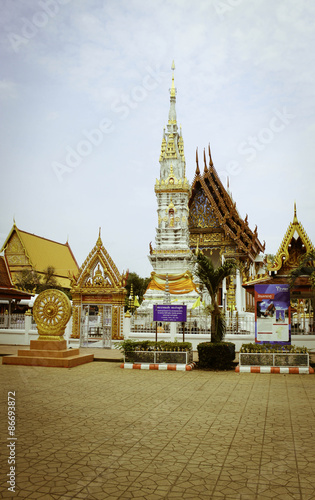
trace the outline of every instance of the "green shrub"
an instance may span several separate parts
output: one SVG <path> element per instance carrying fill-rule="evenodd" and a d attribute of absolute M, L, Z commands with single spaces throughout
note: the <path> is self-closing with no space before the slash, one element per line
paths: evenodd
<path fill-rule="evenodd" d="M 228 342 L 213 343 L 211 342 L 206 342 L 202 343 L 199 343 L 197 347 L 199 360 L 198 365 L 201 368 L 210 368 L 219 370 L 230 369 L 235 358 L 235 344 Z"/>
<path fill-rule="evenodd" d="M 268 343 L 262 344 L 250 343 L 242 344 L 240 351 L 240 353 L 303 353 L 307 353 L 309 352 L 307 348 L 303 346 L 304 347 L 300 347 L 293 345 L 279 345 Z"/>
<path fill-rule="evenodd" d="M 158 342 L 146 340 L 140 341 L 136 340 L 126 339 L 118 344 L 116 347 L 120 349 L 125 355 L 133 351 L 170 351 L 174 352 L 179 351 L 179 352 L 186 351 L 191 351 L 193 345 L 189 342 L 174 342 L 158 341 Z"/>

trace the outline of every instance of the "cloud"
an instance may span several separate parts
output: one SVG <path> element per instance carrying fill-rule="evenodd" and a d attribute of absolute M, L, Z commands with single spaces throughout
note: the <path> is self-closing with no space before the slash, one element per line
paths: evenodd
<path fill-rule="evenodd" d="M 18 96 L 18 87 L 16 83 L 12 81 L 6 80 L 0 80 L 0 99 L 3 101 L 11 100 L 12 99 L 16 99 Z"/>

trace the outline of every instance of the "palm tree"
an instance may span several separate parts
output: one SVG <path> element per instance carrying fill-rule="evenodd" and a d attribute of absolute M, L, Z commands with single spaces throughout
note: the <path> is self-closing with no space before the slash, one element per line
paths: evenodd
<path fill-rule="evenodd" d="M 211 299 L 211 342 L 221 342 L 225 332 L 225 323 L 224 316 L 221 312 L 217 300 L 217 294 L 224 278 L 232 275 L 238 266 L 235 260 L 226 260 L 222 265 L 217 268 L 214 268 L 213 262 L 200 251 L 197 254 L 197 262 L 196 274 L 202 284 L 206 287 Z"/>
<path fill-rule="evenodd" d="M 311 250 L 311 251 L 302 256 L 299 263 L 298 267 L 291 271 L 289 281 L 291 289 L 293 287 L 298 277 L 303 276 L 308 276 L 310 280 L 312 290 L 315 289 L 315 250 Z"/>

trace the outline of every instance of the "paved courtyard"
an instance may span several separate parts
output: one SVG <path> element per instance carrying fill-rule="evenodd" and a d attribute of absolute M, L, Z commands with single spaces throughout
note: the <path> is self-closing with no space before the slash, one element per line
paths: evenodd
<path fill-rule="evenodd" d="M 1 498 L 58 499 L 122 499 L 157 500 L 161 499 L 272 500 L 315 500 L 315 428 L 314 424 L 315 400 L 315 377 L 311 375 L 285 375 L 237 374 L 233 371 L 221 372 L 200 371 L 182 372 L 123 370 L 118 362 L 103 362 L 99 361 L 71 369 L 12 366 L 0 365 L 1 399 Z M 17 422 L 15 438 L 16 482 L 15 493 L 8 491 L 9 458 L 7 411 L 7 391 L 14 391 Z"/>

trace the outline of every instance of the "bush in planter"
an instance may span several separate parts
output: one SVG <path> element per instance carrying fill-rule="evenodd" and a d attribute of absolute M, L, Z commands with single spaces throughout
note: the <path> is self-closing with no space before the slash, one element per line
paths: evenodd
<path fill-rule="evenodd" d="M 235 344 L 228 342 L 213 343 L 211 342 L 205 342 L 203 343 L 199 343 L 197 347 L 199 360 L 198 365 L 201 368 L 209 368 L 222 370 L 226 369 L 230 369 L 235 358 Z"/>
<path fill-rule="evenodd" d="M 305 354 L 309 352 L 307 348 L 303 346 L 303 347 L 287 344 L 289 345 L 278 345 L 270 343 L 260 344 L 252 343 L 242 344 L 240 349 L 240 353 L 292 353 Z"/>
<path fill-rule="evenodd" d="M 126 339 L 118 344 L 116 347 L 123 351 L 124 354 L 126 355 L 131 352 L 136 351 L 172 351 L 170 352 L 179 351 L 191 351 L 193 345 L 189 342 L 174 342 L 158 341 L 158 342 L 146 340 L 140 341 L 136 340 Z"/>

